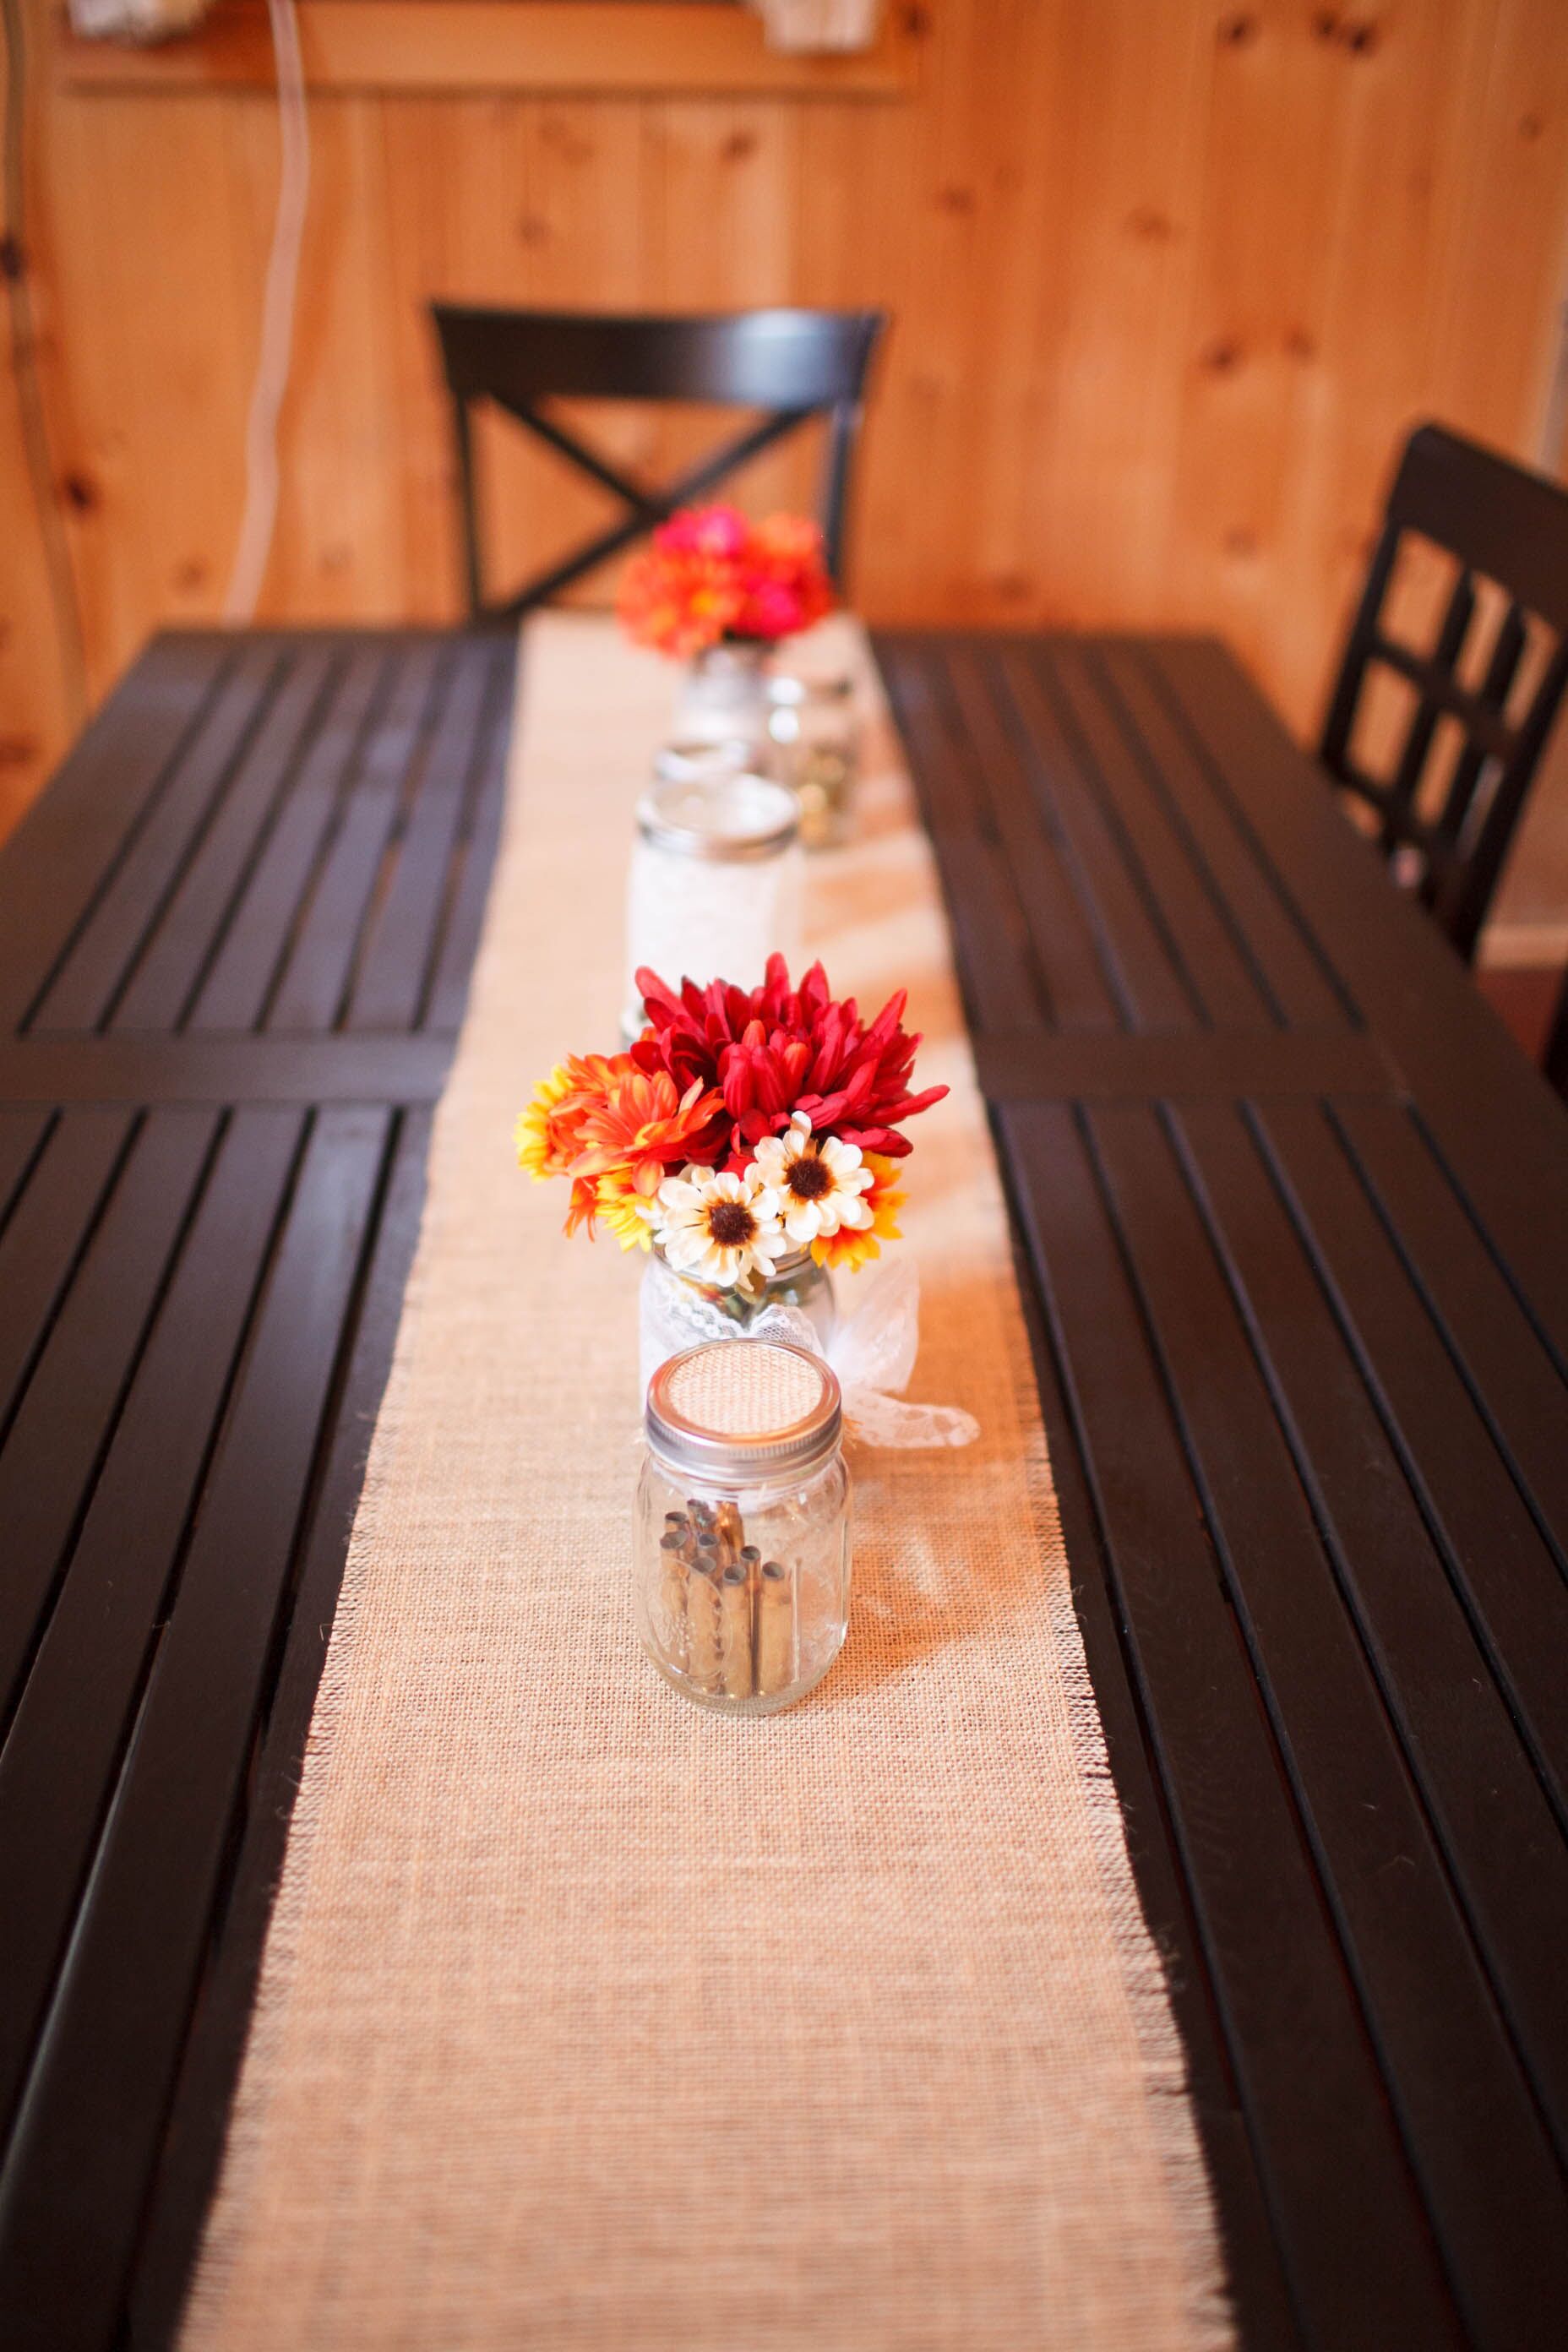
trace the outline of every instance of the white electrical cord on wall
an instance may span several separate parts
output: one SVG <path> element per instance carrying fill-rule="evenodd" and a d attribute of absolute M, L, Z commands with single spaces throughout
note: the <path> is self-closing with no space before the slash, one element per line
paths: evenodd
<path fill-rule="evenodd" d="M 300 253 L 309 194 L 310 149 L 307 105 L 294 0 L 268 0 L 277 77 L 280 133 L 279 184 L 264 297 L 260 345 L 248 417 L 246 447 L 246 504 L 223 615 L 229 624 L 244 625 L 254 618 L 273 538 L 279 494 L 277 438 L 279 412 L 289 379 Z"/>

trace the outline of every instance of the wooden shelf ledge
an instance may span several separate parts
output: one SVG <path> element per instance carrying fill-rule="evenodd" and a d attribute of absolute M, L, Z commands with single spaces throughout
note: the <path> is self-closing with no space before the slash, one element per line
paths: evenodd
<path fill-rule="evenodd" d="M 701 0 L 300 0 L 298 12 L 306 81 L 313 91 L 623 93 L 893 98 L 912 90 L 923 21 L 920 9 L 891 0 L 874 47 L 855 55 L 807 57 L 781 54 L 766 47 L 761 17 L 746 7 L 701 5 Z M 275 75 L 265 0 L 220 0 L 212 16 L 191 35 L 149 47 L 77 38 L 61 11 L 56 18 L 55 66 L 59 85 L 74 90 L 188 90 L 272 86 Z"/>

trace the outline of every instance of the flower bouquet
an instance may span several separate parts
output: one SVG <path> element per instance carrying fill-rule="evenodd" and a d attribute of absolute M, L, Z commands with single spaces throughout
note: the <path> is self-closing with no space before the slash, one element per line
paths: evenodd
<path fill-rule="evenodd" d="M 821 530 L 808 519 L 781 513 L 755 522 L 730 505 L 679 510 L 656 530 L 649 544 L 630 559 L 622 575 L 617 609 L 632 640 L 677 658 L 689 660 L 724 641 L 763 648 L 809 627 L 831 609 L 834 600 L 824 558 Z"/>
<path fill-rule="evenodd" d="M 879 1256 L 882 1242 L 899 1238 L 900 1166 L 912 1149 L 902 1125 L 947 1096 L 946 1086 L 910 1089 L 918 1039 L 901 1027 L 907 992 L 900 990 L 868 1024 L 852 999 L 834 1000 L 820 962 L 793 989 L 783 957 L 773 955 L 762 984 L 749 992 L 717 979 L 704 988 L 686 979 L 678 992 L 646 967 L 637 974 L 647 1024 L 627 1053 L 569 1057 L 541 1083 L 516 1126 L 518 1163 L 537 1179 L 564 1177 L 571 1186 L 565 1233 L 607 1226 L 623 1247 L 651 1253 L 643 1301 L 643 1376 L 681 1348 L 712 1337 L 786 1336 L 831 1357 L 853 1407 L 830 1279 Z M 872 1353 L 909 1378 L 918 1328 L 913 1272 L 898 1289 L 894 1333 L 881 1314 Z M 963 1443 L 963 1433 L 889 1439 L 893 1443 Z"/>
<path fill-rule="evenodd" d="M 622 576 L 617 609 L 632 640 L 689 665 L 679 728 L 683 740 L 761 741 L 765 730 L 763 668 L 767 653 L 780 639 L 806 630 L 830 610 L 834 601 L 817 525 L 805 518 L 780 513 L 754 522 L 732 506 L 720 505 L 679 510 L 655 532 L 650 543 L 629 561 Z"/>

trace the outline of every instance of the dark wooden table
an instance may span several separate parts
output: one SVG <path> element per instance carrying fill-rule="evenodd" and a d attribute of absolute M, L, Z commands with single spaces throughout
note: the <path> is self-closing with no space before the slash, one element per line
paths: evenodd
<path fill-rule="evenodd" d="M 1248 2346 L 1556 2346 L 1568 2305 L 1568 1121 L 1226 655 L 1209 643 L 885 636 L 878 644 L 941 861 L 978 1061 L 1010 1189 L 1080 1613 L 1147 1913 L 1168 1958 Z M 357 1488 L 415 1234 L 429 1121 L 458 1022 L 495 842 L 512 661 L 506 641 L 403 633 L 165 637 L 137 665 L 0 863 L 0 2338 L 58 2352 L 168 2341 L 213 2175 Z"/>

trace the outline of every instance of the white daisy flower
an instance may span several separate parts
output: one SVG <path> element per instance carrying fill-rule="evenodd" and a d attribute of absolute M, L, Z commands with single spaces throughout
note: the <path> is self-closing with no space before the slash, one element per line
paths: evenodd
<path fill-rule="evenodd" d="M 741 1172 L 720 1172 L 694 1164 L 660 1183 L 655 1212 L 654 1235 L 671 1268 L 721 1287 L 745 1289 L 773 1276 L 775 1262 L 788 1246 L 779 1220 L 779 1201 L 752 1163 Z"/>
<path fill-rule="evenodd" d="M 832 1137 L 818 1144 L 813 1139 L 808 1115 L 796 1110 L 785 1133 L 759 1141 L 752 1164 L 777 1198 L 784 1234 L 797 1247 L 837 1234 L 842 1227 L 858 1231 L 872 1224 L 872 1211 L 861 1196 L 873 1186 L 873 1172 L 863 1165 L 861 1149 Z"/>

